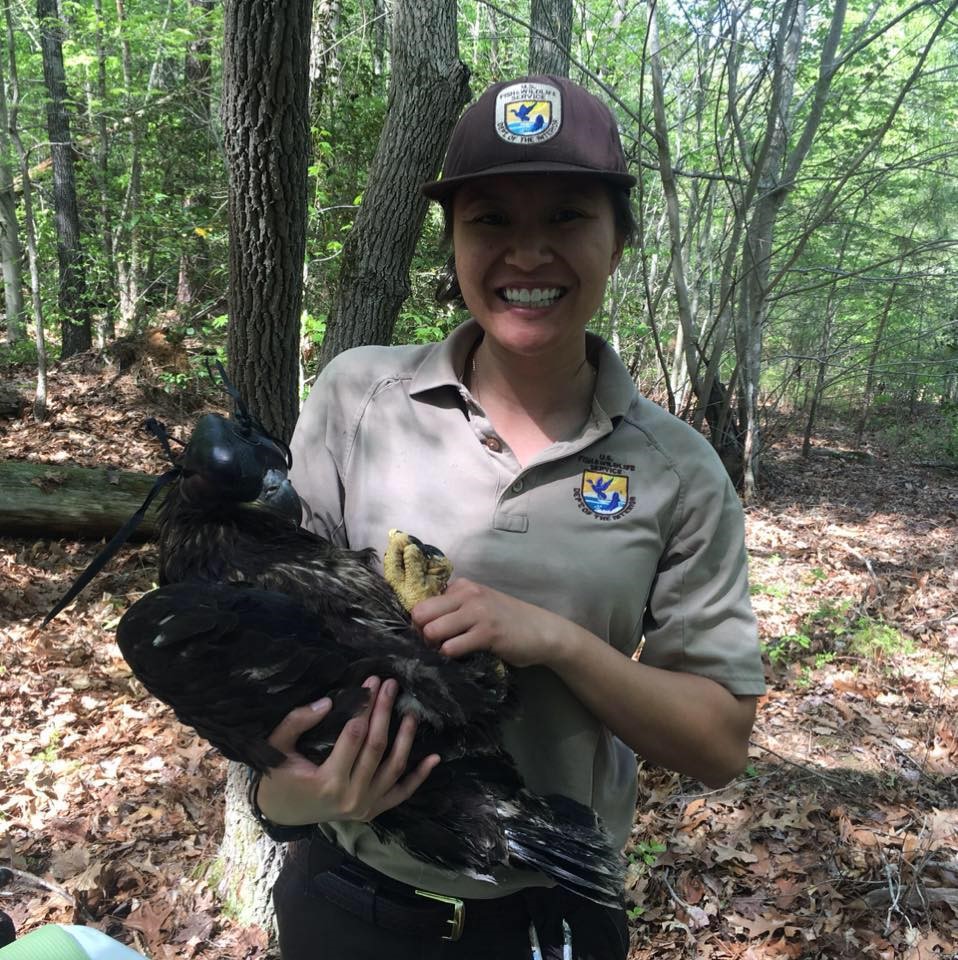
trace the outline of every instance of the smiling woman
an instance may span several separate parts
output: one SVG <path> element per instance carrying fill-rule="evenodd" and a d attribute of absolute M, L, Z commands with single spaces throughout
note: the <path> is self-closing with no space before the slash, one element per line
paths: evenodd
<path fill-rule="evenodd" d="M 628 371 L 608 344 L 586 332 L 632 232 L 628 172 L 613 115 L 595 96 L 565 78 L 538 76 L 493 85 L 465 112 L 452 135 L 442 177 L 422 190 L 442 204 L 454 253 L 454 285 L 470 315 L 441 345 L 361 348 L 343 353 L 326 367 L 307 401 L 293 437 L 293 481 L 308 506 L 304 524 L 341 545 L 360 548 L 384 544 L 390 527 L 412 528 L 451 557 L 457 573 L 444 594 L 421 601 L 411 611 L 424 645 L 452 659 L 487 650 L 509 666 L 521 712 L 501 721 L 503 739 L 530 789 L 592 808 L 618 850 L 627 842 L 636 810 L 636 755 L 719 786 L 742 769 L 763 674 L 748 596 L 741 510 L 724 470 L 704 437 L 638 394 Z M 395 697 L 371 677 L 375 695 L 367 716 L 320 767 L 312 764 L 291 746 L 318 719 L 307 710 L 291 713 L 269 741 L 289 758 L 261 781 L 258 814 L 277 837 L 309 840 L 290 859 L 273 893 L 284 960 L 438 957 L 528 960 L 532 942 L 546 956 L 623 960 L 629 951 L 625 910 L 562 889 L 541 873 L 507 863 L 482 875 L 445 871 L 383 841 L 376 817 L 447 777 L 454 758 L 444 756 L 434 770 L 408 764 L 408 752 L 385 749 Z"/>

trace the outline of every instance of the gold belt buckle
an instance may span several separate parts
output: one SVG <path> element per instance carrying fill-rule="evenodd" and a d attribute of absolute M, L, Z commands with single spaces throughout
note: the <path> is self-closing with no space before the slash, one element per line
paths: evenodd
<path fill-rule="evenodd" d="M 415 889 L 415 894 L 422 897 L 442 902 L 452 907 L 452 917 L 446 921 L 452 928 L 450 933 L 441 938 L 445 940 L 456 941 L 461 937 L 463 931 L 465 908 L 463 900 L 455 897 L 451 897 L 420 889 Z"/>

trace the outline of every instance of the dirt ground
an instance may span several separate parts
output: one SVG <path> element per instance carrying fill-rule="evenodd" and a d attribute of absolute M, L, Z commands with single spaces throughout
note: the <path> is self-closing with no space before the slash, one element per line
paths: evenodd
<path fill-rule="evenodd" d="M 761 501 L 746 511 L 752 592 L 767 658 L 769 693 L 761 702 L 747 772 L 720 791 L 643 764 L 630 859 L 628 901 L 633 933 L 633 960 L 656 958 L 958 958 L 958 471 L 916 465 L 874 446 L 861 457 L 837 425 L 819 439 L 811 459 L 800 459 L 797 442 L 783 440 L 766 459 Z M 46 922 L 89 922 L 155 959 L 258 960 L 268 956 L 265 932 L 239 925 L 218 898 L 214 864 L 222 828 L 224 761 L 133 680 L 111 636 L 126 607 L 154 584 L 153 546 L 127 546 L 69 612 L 41 630 L 42 617 L 100 548 L 101 543 L 0 538 L 0 904 L 24 932 Z M 198 404 L 171 399 L 148 369 L 115 374 L 63 364 L 51 377 L 52 417 L 41 425 L 27 418 L 0 420 L 0 458 L 163 472 L 164 456 L 137 425 L 152 415 L 187 434 Z"/>

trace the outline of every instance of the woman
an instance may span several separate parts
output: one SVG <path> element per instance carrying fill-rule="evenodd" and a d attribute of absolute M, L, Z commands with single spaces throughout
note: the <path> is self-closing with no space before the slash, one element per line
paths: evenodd
<path fill-rule="evenodd" d="M 312 509 L 306 525 L 342 544 L 381 547 L 391 526 L 409 530 L 446 550 L 458 572 L 445 594 L 420 603 L 412 613 L 426 643 L 452 657 L 487 648 L 516 668 L 522 715 L 506 724 L 505 740 L 531 790 L 566 795 L 593 807 L 622 846 L 629 837 L 636 799 L 636 755 L 719 786 L 743 769 L 762 672 L 747 591 L 741 510 L 721 465 L 703 437 L 636 393 L 630 375 L 609 346 L 586 331 L 632 230 L 627 169 L 612 115 L 594 96 L 564 78 L 532 77 L 494 85 L 463 115 L 452 136 L 441 179 L 423 190 L 442 205 L 455 256 L 451 297 L 460 295 L 472 316 L 440 345 L 350 350 L 328 365 L 307 402 L 293 439 L 294 483 Z M 292 712 L 271 738 L 289 759 L 261 783 L 255 800 L 274 837 L 289 838 L 318 823 L 306 852 L 292 857 L 275 891 L 283 957 L 529 957 L 529 919 L 546 955 L 561 955 L 564 938 L 575 957 L 614 958 L 627 955 L 626 917 L 547 886 L 539 874 L 504 871 L 495 884 L 442 872 L 378 842 L 366 822 L 410 796 L 439 761 L 434 755 L 404 775 L 415 722 L 406 717 L 390 750 L 385 737 L 397 690 L 370 677 L 375 696 L 367 715 L 350 721 L 328 760 L 318 768 L 294 752 L 296 738 L 326 714 L 328 701 Z M 445 902 L 424 900 L 417 889 L 465 903 L 461 938 L 449 941 Z M 631 659 L 644 637 L 641 661 Z"/>

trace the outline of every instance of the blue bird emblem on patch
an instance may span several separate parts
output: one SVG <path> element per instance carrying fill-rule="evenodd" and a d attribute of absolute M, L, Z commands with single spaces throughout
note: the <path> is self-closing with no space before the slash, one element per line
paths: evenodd
<path fill-rule="evenodd" d="M 547 100 L 537 100 L 529 102 L 514 101 L 506 104 L 506 127 L 510 133 L 519 137 L 528 136 L 539 133 L 547 129 L 552 120 L 552 103 Z"/>
<path fill-rule="evenodd" d="M 591 512 L 600 516 L 611 516 L 619 513 L 629 504 L 628 485 L 628 476 L 609 474 L 597 471 L 585 470 L 582 476 L 581 493 L 582 501 Z"/>

